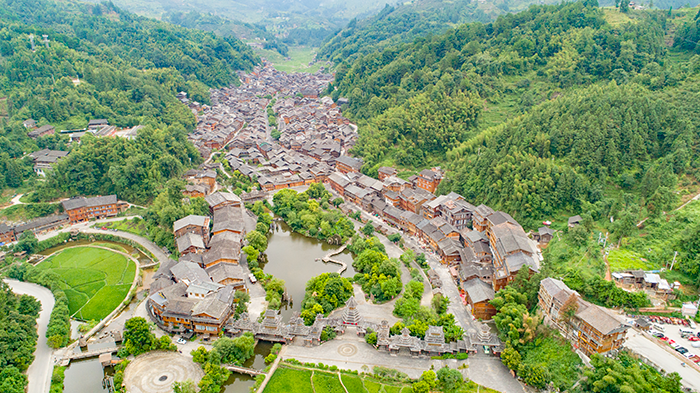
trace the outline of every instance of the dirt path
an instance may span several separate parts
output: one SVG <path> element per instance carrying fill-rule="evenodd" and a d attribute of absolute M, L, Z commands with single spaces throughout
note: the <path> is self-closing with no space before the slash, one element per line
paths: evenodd
<path fill-rule="evenodd" d="M 606 267 L 605 280 L 608 281 L 612 281 L 610 266 L 609 262 L 608 261 L 607 256 L 605 252 L 603 252 L 603 257 Z"/>

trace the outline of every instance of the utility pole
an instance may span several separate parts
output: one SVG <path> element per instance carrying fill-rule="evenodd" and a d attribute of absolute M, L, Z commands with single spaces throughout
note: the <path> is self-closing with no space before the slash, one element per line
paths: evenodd
<path fill-rule="evenodd" d="M 44 34 L 43 36 L 42 34 L 43 40 L 43 41 L 47 49 L 49 48 L 49 46 L 48 35 Z"/>
<path fill-rule="evenodd" d="M 35 48 L 34 35 L 32 34 L 30 34 L 29 38 L 30 40 L 32 51 L 35 52 Z"/>
<path fill-rule="evenodd" d="M 674 253 L 674 258 L 673 258 L 671 266 L 669 270 L 672 271 L 676 260 L 676 257 L 678 253 L 676 250 Z"/>

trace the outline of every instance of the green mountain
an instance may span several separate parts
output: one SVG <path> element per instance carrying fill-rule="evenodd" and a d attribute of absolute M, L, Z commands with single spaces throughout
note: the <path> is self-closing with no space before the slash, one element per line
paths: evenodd
<path fill-rule="evenodd" d="M 255 35 L 260 37 L 258 27 L 264 26 L 265 31 L 288 45 L 296 45 L 319 46 L 325 38 L 344 26 L 353 18 L 372 14 L 380 10 L 386 2 L 394 4 L 397 0 L 390 0 L 379 3 L 369 0 L 263 0 L 240 0 L 236 1 L 218 0 L 185 0 L 176 2 L 171 0 L 114 0 L 115 4 L 138 14 L 170 20 L 172 15 L 194 12 L 208 14 L 227 19 L 226 25 L 236 25 L 232 30 L 238 31 L 239 38 Z M 213 26 L 217 32 L 221 26 Z M 101 0 L 88 0 L 96 3 Z M 204 25 L 198 26 L 205 29 Z"/>
<path fill-rule="evenodd" d="M 273 34 L 267 31 L 267 28 L 261 24 L 254 24 L 226 18 L 210 13 L 207 14 L 194 11 L 187 12 L 169 12 L 163 15 L 163 20 L 168 22 L 189 28 L 213 32 L 218 35 L 223 36 L 233 36 L 245 41 L 261 42 L 264 49 L 277 51 L 282 56 L 288 56 L 288 47 L 278 38 Z"/>
<path fill-rule="evenodd" d="M 19 186 L 33 174 L 31 159 L 21 159 L 24 153 L 43 148 L 66 148 L 67 136 L 54 135 L 31 140 L 21 122 L 31 117 L 41 125 L 52 124 L 57 130 L 85 128 L 89 119 L 104 118 L 117 127 L 145 126 L 136 141 L 86 137 L 39 187 L 37 200 L 48 200 L 60 195 L 117 193 L 129 200 L 145 202 L 154 196 L 158 187 L 200 159 L 199 154 L 187 140 L 187 131 L 194 128 L 196 121 L 192 112 L 174 97 L 180 91 L 187 91 L 192 99 L 205 103 L 209 101 L 208 88 L 238 83 L 237 70 L 250 69 L 259 60 L 247 45 L 232 37 L 225 38 L 130 14 L 109 3 L 95 5 L 73 2 L 57 3 L 45 0 L 0 0 L 0 98 L 5 107 L 0 132 L 0 189 Z"/>
<path fill-rule="evenodd" d="M 674 12 L 670 17 L 666 11 L 631 11 L 625 15 L 616 10 L 598 8 L 594 1 L 533 7 L 517 14 L 502 15 L 491 24 L 467 23 L 439 36 L 429 36 L 362 55 L 337 67 L 336 79 L 328 92 L 335 97 L 347 97 L 350 101 L 346 113 L 360 125 L 360 139 L 353 153 L 365 157 L 364 171 L 372 175 L 380 165 L 394 164 L 409 170 L 440 164 L 448 170 L 448 179 L 440 186 L 439 192 L 458 191 L 472 201 L 508 211 L 528 225 L 535 226 L 539 220 L 560 214 L 588 212 L 596 218 L 630 216 L 628 221 L 659 213 L 676 203 L 678 187 L 697 182 L 699 166 L 696 123 L 700 99 L 691 93 L 697 88 L 699 56 L 694 57 L 679 43 L 672 49 L 673 32 L 694 31 L 696 10 Z"/>
<path fill-rule="evenodd" d="M 361 20 L 353 20 L 344 28 L 326 40 L 318 53 L 318 59 L 330 60 L 336 63 L 353 59 L 361 54 L 367 54 L 373 51 L 403 42 L 409 42 L 418 37 L 423 37 L 429 34 L 442 34 L 448 30 L 466 22 L 477 22 L 488 23 L 505 13 L 522 11 L 531 5 L 544 3 L 538 0 L 497 0 L 488 2 L 467 0 L 416 0 L 392 6 L 388 4 L 377 15 Z M 549 0 L 545 3 L 555 3 Z"/>

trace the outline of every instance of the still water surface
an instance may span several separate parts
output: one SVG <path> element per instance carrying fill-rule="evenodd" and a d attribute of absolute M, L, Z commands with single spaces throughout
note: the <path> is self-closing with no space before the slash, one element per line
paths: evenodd
<path fill-rule="evenodd" d="M 261 266 L 266 273 L 271 274 L 278 278 L 285 280 L 287 289 L 292 298 L 293 302 L 284 306 L 281 313 L 286 323 L 295 311 L 300 311 L 302 301 L 305 291 L 306 282 L 311 278 L 326 272 L 337 272 L 341 265 L 316 261 L 338 247 L 327 243 L 292 232 L 284 222 L 275 222 L 274 228 L 269 240 L 269 245 L 267 250 L 268 262 Z M 72 362 L 65 373 L 65 393 L 106 392 L 102 387 L 101 383 L 105 374 L 97 358 Z M 232 373 L 224 388 L 223 393 L 248 393 L 250 387 L 256 384 L 252 376 Z M 246 368 L 265 369 L 264 358 L 269 354 L 272 344 L 260 341 L 255 349 L 255 357 L 250 359 L 245 364 Z M 332 258 L 345 262 L 349 266 L 343 274 L 344 277 L 351 277 L 356 273 L 352 267 L 352 255 L 346 251 Z M 82 242 L 68 242 L 69 246 L 80 245 Z M 50 251 L 55 251 L 66 246 L 58 246 Z M 112 374 L 112 369 L 108 368 L 106 372 Z M 124 244 L 118 244 L 126 248 Z"/>
<path fill-rule="evenodd" d="M 288 293 L 292 298 L 292 304 L 283 305 L 281 312 L 284 322 L 288 321 L 295 311 L 300 311 L 306 284 L 311 278 L 327 272 L 337 272 L 341 265 L 330 263 L 324 263 L 315 259 L 322 258 L 327 254 L 340 247 L 336 245 L 331 245 L 316 239 L 307 237 L 291 231 L 288 225 L 280 221 L 273 223 L 272 235 L 269 239 L 269 246 L 266 252 L 269 261 L 261 266 L 265 272 L 285 281 Z M 332 258 L 346 263 L 348 268 L 341 276 L 352 277 L 356 273 L 352 266 L 352 256 L 348 250 Z"/>

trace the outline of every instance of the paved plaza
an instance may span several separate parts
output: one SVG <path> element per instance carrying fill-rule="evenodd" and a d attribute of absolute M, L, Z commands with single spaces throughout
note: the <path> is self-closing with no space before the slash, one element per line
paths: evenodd
<path fill-rule="evenodd" d="M 362 372 L 371 372 L 374 366 L 380 366 L 395 369 L 405 373 L 412 378 L 417 378 L 432 366 L 436 370 L 445 366 L 455 369 L 466 363 L 466 368 L 460 370 L 465 378 L 470 379 L 479 384 L 506 393 L 521 393 L 525 391 L 519 382 L 511 376 L 510 372 L 501 362 L 499 358 L 482 355 L 475 355 L 466 360 L 436 360 L 425 357 L 415 358 L 407 354 L 394 355 L 378 350 L 365 343 L 363 339 L 357 336 L 354 327 L 348 327 L 344 335 L 340 335 L 335 339 L 314 347 L 307 347 L 293 344 L 286 347 L 284 359 L 293 358 L 301 362 L 318 363 L 329 365 L 334 365 L 342 369 L 356 370 Z"/>
<path fill-rule="evenodd" d="M 169 393 L 173 391 L 172 388 L 173 383 L 177 381 L 181 382 L 189 379 L 193 380 L 196 384 L 202 379 L 204 373 L 200 366 L 192 361 L 190 357 L 184 356 L 174 352 L 151 352 L 138 357 L 127 366 L 124 373 L 124 383 L 126 387 L 126 391 L 132 393 Z"/>

